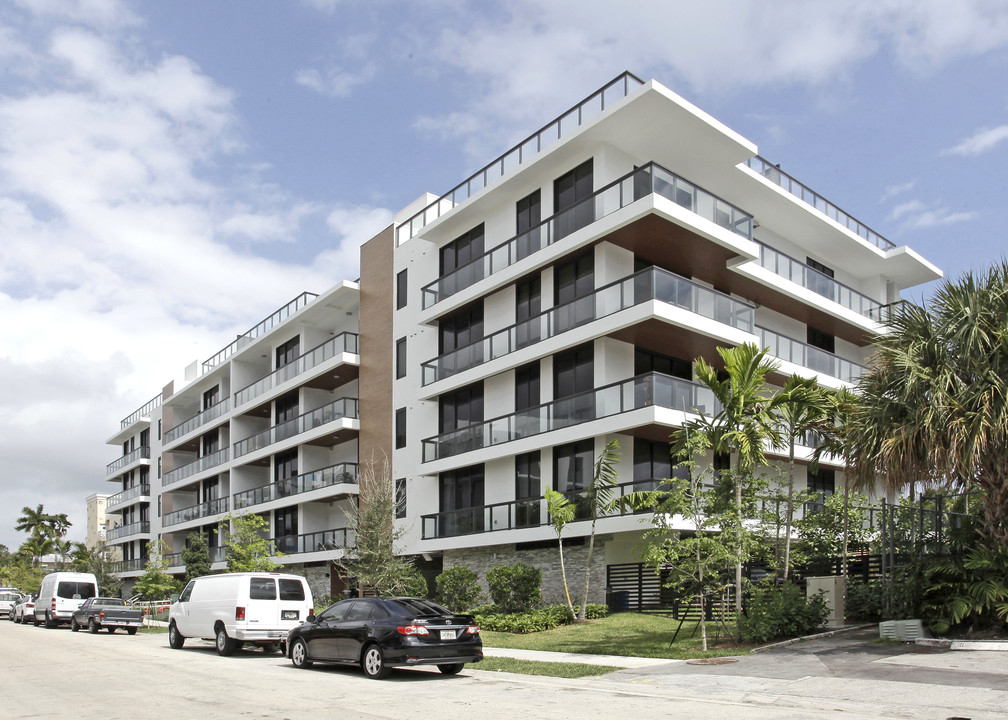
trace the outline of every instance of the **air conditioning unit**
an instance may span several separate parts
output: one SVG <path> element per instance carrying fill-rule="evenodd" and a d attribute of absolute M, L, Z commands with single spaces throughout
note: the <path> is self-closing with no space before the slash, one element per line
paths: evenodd
<path fill-rule="evenodd" d="M 922 621 L 918 619 L 910 619 L 908 620 L 896 620 L 884 621 L 879 623 L 879 629 L 880 637 L 891 640 L 912 642 L 925 637 Z"/>

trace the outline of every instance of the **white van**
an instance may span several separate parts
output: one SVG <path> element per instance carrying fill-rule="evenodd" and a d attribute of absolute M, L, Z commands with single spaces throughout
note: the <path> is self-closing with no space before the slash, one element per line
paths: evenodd
<path fill-rule="evenodd" d="M 45 576 L 42 582 L 39 597 L 35 600 L 33 622 L 36 627 L 43 622 L 47 628 L 52 628 L 62 623 L 69 624 L 73 614 L 83 603 L 86 599 L 98 596 L 98 587 L 95 575 L 90 573 L 56 572 Z"/>
<path fill-rule="evenodd" d="M 169 645 L 176 650 L 182 648 L 187 637 L 214 639 L 219 655 L 229 655 L 244 643 L 256 643 L 271 652 L 284 645 L 288 631 L 305 620 L 314 608 L 311 591 L 304 577 L 287 574 L 246 572 L 203 576 L 190 581 L 169 611 Z"/>

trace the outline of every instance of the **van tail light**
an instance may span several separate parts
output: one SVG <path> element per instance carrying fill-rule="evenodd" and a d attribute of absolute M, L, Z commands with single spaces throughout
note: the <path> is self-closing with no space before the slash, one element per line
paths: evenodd
<path fill-rule="evenodd" d="M 54 615 L 56 611 L 56 600 L 55 595 L 51 600 L 51 611 Z"/>
<path fill-rule="evenodd" d="M 397 627 L 397 632 L 402 635 L 407 636 L 427 636 L 430 634 L 428 629 L 424 626 L 420 625 L 412 624 L 407 626 L 401 626 Z"/>
<path fill-rule="evenodd" d="M 474 624 L 468 625 L 468 627 L 466 632 L 471 635 L 478 635 L 480 631 L 479 625 Z"/>
<path fill-rule="evenodd" d="M 245 607 L 240 606 L 236 606 L 235 615 L 235 619 L 240 621 L 245 620 Z"/>

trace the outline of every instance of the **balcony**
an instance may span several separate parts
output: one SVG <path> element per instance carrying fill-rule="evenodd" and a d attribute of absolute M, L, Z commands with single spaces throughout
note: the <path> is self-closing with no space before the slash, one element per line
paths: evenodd
<path fill-rule="evenodd" d="M 274 554 L 278 552 L 288 555 L 319 552 L 332 552 L 344 550 L 348 543 L 348 537 L 352 538 L 349 534 L 347 528 L 340 528 L 310 533 L 293 536 L 280 536 L 270 539 Z"/>
<path fill-rule="evenodd" d="M 184 566 L 182 559 L 182 552 L 166 554 L 162 556 L 165 566 L 169 568 L 180 567 Z M 222 546 L 208 548 L 211 563 L 225 562 L 227 556 L 226 547 Z"/>
<path fill-rule="evenodd" d="M 150 446 L 141 446 L 117 459 L 107 465 L 107 475 L 113 475 L 120 470 L 133 463 L 142 459 L 150 459 Z"/>
<path fill-rule="evenodd" d="M 324 406 L 234 443 L 234 459 L 267 447 L 273 444 L 293 437 L 297 435 L 344 418 L 358 419 L 358 402 L 356 398 L 342 398 Z"/>
<path fill-rule="evenodd" d="M 302 374 L 342 353 L 359 354 L 358 335 L 354 333 L 341 333 L 300 356 L 295 360 L 235 393 L 235 408 L 239 407 L 288 380 Z"/>
<path fill-rule="evenodd" d="M 620 178 L 577 204 L 554 215 L 538 225 L 512 238 L 423 288 L 423 308 L 426 309 L 548 246 L 577 230 L 587 226 L 649 195 L 656 194 L 748 240 L 752 240 L 753 216 L 652 162 Z"/>
<path fill-rule="evenodd" d="M 606 286 L 583 298 L 548 310 L 530 319 L 504 329 L 468 346 L 443 355 L 422 364 L 422 382 L 425 386 L 560 334 L 593 321 L 649 301 L 663 302 L 750 333 L 754 327 L 754 307 L 717 291 L 699 285 L 683 277 L 653 266 Z"/>
<path fill-rule="evenodd" d="M 343 463 L 250 490 L 233 494 L 234 506 L 236 510 L 341 484 L 356 484 L 358 480 L 358 465 L 354 463 Z"/>
<path fill-rule="evenodd" d="M 313 301 L 319 296 L 315 293 L 304 292 L 238 337 L 238 338 L 202 364 L 204 373 L 220 365 L 241 348 L 265 334 L 275 326 L 281 323 Z"/>
<path fill-rule="evenodd" d="M 763 268 L 789 281 L 807 289 L 860 315 L 871 318 L 878 315 L 882 304 L 856 291 L 826 275 L 795 259 L 757 241 L 760 252 L 759 262 Z"/>
<path fill-rule="evenodd" d="M 761 157 L 756 156 L 747 160 L 748 167 L 775 184 L 790 194 L 883 251 L 895 248 L 895 244 L 840 209 L 824 198 Z"/>
<path fill-rule="evenodd" d="M 162 483 L 163 486 L 173 484 L 192 476 L 196 474 L 228 462 L 229 458 L 229 452 L 226 447 L 213 453 L 199 458 L 193 462 L 187 464 L 164 473 Z"/>
<path fill-rule="evenodd" d="M 218 499 L 202 503 L 186 508 L 165 514 L 162 519 L 162 526 L 166 528 L 171 526 L 180 524 L 201 518 L 217 515 L 228 511 L 228 497 L 218 498 Z"/>
<path fill-rule="evenodd" d="M 147 483 L 142 483 L 126 489 L 108 498 L 106 505 L 106 511 L 111 511 L 114 507 L 122 505 L 137 498 L 150 495 L 150 485 Z"/>
<path fill-rule="evenodd" d="M 849 383 L 855 383 L 866 371 L 864 366 L 839 357 L 832 353 L 793 339 L 762 327 L 757 327 L 756 331 L 761 347 L 769 349 L 770 355 L 782 360 Z"/>
<path fill-rule="evenodd" d="M 720 408 L 712 392 L 704 386 L 690 381 L 658 373 L 646 373 L 630 379 L 473 425 L 423 440 L 423 462 L 429 462 L 517 440 L 647 407 L 654 406 L 691 413 L 715 414 Z"/>
<path fill-rule="evenodd" d="M 126 430 L 135 423 L 144 418 L 148 418 L 153 410 L 160 406 L 162 399 L 162 395 L 158 394 L 144 405 L 125 418 L 121 422 L 121 430 Z"/>
<path fill-rule="evenodd" d="M 492 183 L 534 157 L 588 121 L 644 84 L 638 77 L 626 72 L 505 153 L 471 176 L 396 228 L 396 242 L 397 246 L 419 234 L 425 226 L 442 216 Z"/>
<path fill-rule="evenodd" d="M 147 558 L 137 558 L 135 559 L 118 561 L 111 563 L 110 572 L 114 573 L 141 572 L 146 569 Z"/>
<path fill-rule="evenodd" d="M 150 533 L 150 523 L 147 521 L 141 521 L 114 528 L 108 530 L 106 536 L 106 542 L 110 543 L 115 540 L 133 535 Z"/>
<path fill-rule="evenodd" d="M 217 418 L 228 412 L 230 408 L 230 402 L 228 398 L 225 399 L 210 407 L 202 411 L 180 424 L 164 432 L 163 436 L 165 445 L 168 445 Z"/>

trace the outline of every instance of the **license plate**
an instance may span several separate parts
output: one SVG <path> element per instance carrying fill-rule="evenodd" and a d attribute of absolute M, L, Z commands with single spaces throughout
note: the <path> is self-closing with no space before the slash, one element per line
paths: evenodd
<path fill-rule="evenodd" d="M 440 630 L 440 640 L 455 640 L 457 635 L 457 630 Z"/>
<path fill-rule="evenodd" d="M 297 620 L 299 616 L 299 612 L 294 610 L 283 610 L 282 613 L 282 620 Z"/>

